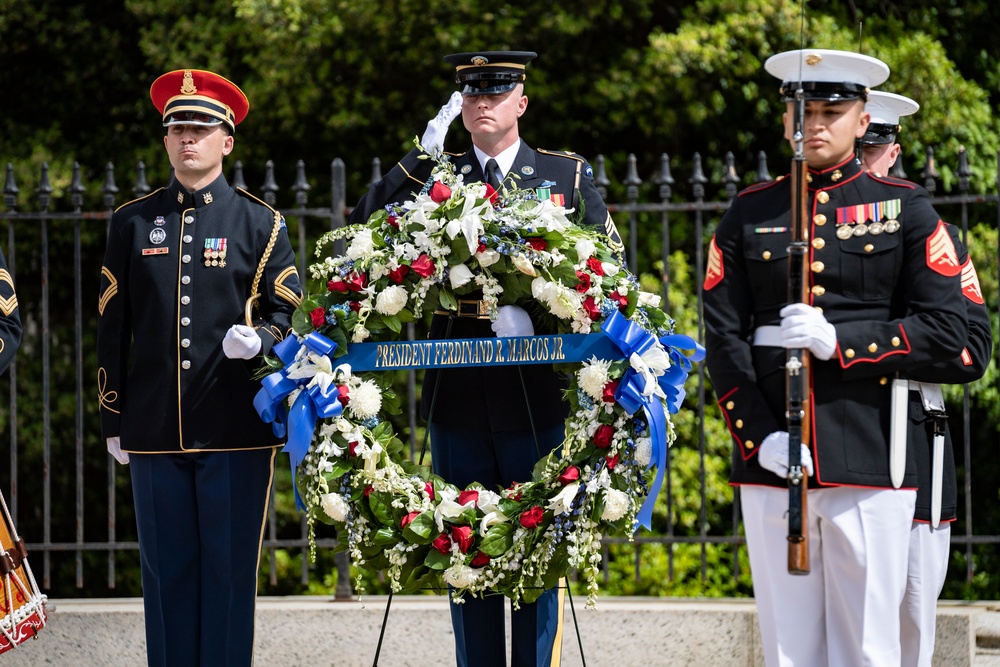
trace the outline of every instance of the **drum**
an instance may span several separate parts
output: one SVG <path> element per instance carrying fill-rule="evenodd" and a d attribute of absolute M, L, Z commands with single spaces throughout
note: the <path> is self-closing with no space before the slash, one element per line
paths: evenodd
<path fill-rule="evenodd" d="M 2 510 L 0 525 L 0 654 L 15 647 L 30 638 L 34 638 L 46 622 L 45 595 L 40 594 L 27 559 L 27 552 L 23 539 L 18 536 L 1 492 L 0 503 Z"/>

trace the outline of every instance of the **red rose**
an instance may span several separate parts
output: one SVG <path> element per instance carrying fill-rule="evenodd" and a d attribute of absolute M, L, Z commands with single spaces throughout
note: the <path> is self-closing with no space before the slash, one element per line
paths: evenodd
<path fill-rule="evenodd" d="M 594 297 L 588 295 L 583 302 L 583 306 L 587 313 L 587 316 L 593 321 L 599 320 L 601 316 L 601 311 L 597 306 Z"/>
<path fill-rule="evenodd" d="M 435 494 L 433 484 L 430 482 L 426 482 L 424 490 L 430 500 L 434 500 Z"/>
<path fill-rule="evenodd" d="M 447 534 L 442 533 L 432 541 L 432 547 L 443 554 L 450 554 L 451 540 Z"/>
<path fill-rule="evenodd" d="M 525 240 L 534 250 L 539 251 L 545 251 L 548 245 L 544 239 L 540 238 L 529 238 Z"/>
<path fill-rule="evenodd" d="M 467 490 L 463 491 L 459 494 L 458 501 L 458 505 L 464 505 L 471 501 L 475 504 L 478 500 L 479 492 L 473 489 L 474 490 Z"/>
<path fill-rule="evenodd" d="M 329 291 L 333 291 L 341 293 L 345 293 L 348 291 L 348 287 L 346 283 L 339 279 L 333 279 L 329 281 L 327 286 Z"/>
<path fill-rule="evenodd" d="M 609 296 L 610 299 L 619 303 L 618 307 L 620 311 L 624 311 L 628 304 L 628 297 L 621 295 L 615 289 Z"/>
<path fill-rule="evenodd" d="M 452 192 L 448 186 L 440 182 L 435 182 L 429 193 L 430 198 L 437 203 L 441 203 L 446 201 L 451 197 Z"/>
<path fill-rule="evenodd" d="M 389 214 L 386 221 L 387 224 L 397 229 L 399 228 L 398 217 L 394 214 Z"/>
<path fill-rule="evenodd" d="M 310 312 L 310 316 L 311 322 L 314 328 L 318 328 L 324 325 L 326 321 L 325 310 L 323 307 L 318 307 Z"/>
<path fill-rule="evenodd" d="M 619 454 L 615 454 L 614 456 L 608 457 L 606 461 L 606 465 L 609 470 L 613 470 L 618 463 L 620 458 Z"/>
<path fill-rule="evenodd" d="M 404 528 L 412 522 L 416 517 L 420 515 L 420 512 L 413 511 L 407 514 L 401 519 L 401 528 Z"/>
<path fill-rule="evenodd" d="M 461 553 L 465 554 L 474 543 L 474 534 L 471 526 L 456 526 L 451 528 L 451 538 L 459 547 Z"/>
<path fill-rule="evenodd" d="M 350 301 L 348 304 L 351 310 L 356 313 L 360 311 L 361 307 L 361 303 L 358 301 Z"/>
<path fill-rule="evenodd" d="M 391 281 L 397 284 L 401 283 L 408 272 L 410 267 L 406 265 L 401 265 L 395 269 L 389 271 L 388 275 Z"/>
<path fill-rule="evenodd" d="M 435 269 L 434 263 L 427 254 L 423 254 L 411 263 L 411 269 L 420 276 L 425 278 L 433 274 Z"/>
<path fill-rule="evenodd" d="M 590 274 L 576 270 L 576 276 L 580 281 L 575 288 L 579 293 L 584 293 L 591 288 L 591 278 Z"/>
<path fill-rule="evenodd" d="M 371 485 L 367 485 L 363 491 L 363 495 L 368 498 L 374 490 L 374 489 Z"/>
<path fill-rule="evenodd" d="M 353 441 L 349 443 L 349 453 L 352 457 L 356 455 L 356 449 L 359 444 L 357 441 Z"/>
<path fill-rule="evenodd" d="M 594 273 L 599 276 L 603 276 L 605 275 L 602 262 L 598 258 L 594 257 L 589 257 L 586 263 L 588 268 Z"/>
<path fill-rule="evenodd" d="M 508 498 L 515 501 L 521 501 L 522 495 L 520 489 L 520 484 L 515 483 L 510 487 L 508 489 Z"/>
<path fill-rule="evenodd" d="M 348 288 L 353 291 L 359 292 L 367 286 L 367 277 L 365 274 L 351 273 L 347 278 L 345 282 Z"/>
<path fill-rule="evenodd" d="M 520 524 L 527 529 L 533 529 L 540 525 L 543 519 L 544 511 L 541 507 L 537 505 L 522 513 L 519 518 Z"/>
<path fill-rule="evenodd" d="M 609 447 L 612 441 L 615 432 L 613 427 L 602 423 L 598 428 L 594 436 L 594 442 L 596 447 L 602 449 Z"/>
<path fill-rule="evenodd" d="M 478 247 L 477 245 L 476 253 L 480 253 L 484 252 L 487 248 L 486 244 L 482 242 L 479 242 Z"/>
<path fill-rule="evenodd" d="M 337 385 L 338 399 L 342 405 L 342 406 L 346 407 L 349 401 L 349 387 L 346 385 Z M 353 454 L 353 449 L 351 453 Z"/>
<path fill-rule="evenodd" d="M 471 561 L 471 566 L 477 568 L 482 567 L 489 563 L 491 559 L 488 555 L 481 551 L 478 551 Z"/>
<path fill-rule="evenodd" d="M 499 192 L 492 187 L 488 182 L 486 185 L 485 197 L 491 204 L 495 206 L 499 197 Z"/>
<path fill-rule="evenodd" d="M 602 397 L 602 402 L 614 403 L 616 399 L 615 398 L 616 391 L 619 384 L 618 380 L 611 381 L 606 384 L 603 390 Z"/>
<path fill-rule="evenodd" d="M 561 484 L 566 485 L 580 478 L 579 469 L 575 466 L 570 466 L 558 475 L 558 480 Z"/>

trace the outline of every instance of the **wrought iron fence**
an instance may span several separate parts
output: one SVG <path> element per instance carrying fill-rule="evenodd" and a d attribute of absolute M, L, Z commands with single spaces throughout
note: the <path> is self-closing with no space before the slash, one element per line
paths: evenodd
<path fill-rule="evenodd" d="M 133 172 L 130 192 L 122 193 L 114 166 L 106 165 L 102 182 L 86 185 L 76 164 L 62 193 L 56 193 L 45 165 L 28 194 L 16 184 L 12 167 L 7 165 L 0 219 L 7 221 L 7 260 L 18 289 L 24 332 L 21 350 L 8 372 L 9 404 L 0 427 L 8 433 L 10 464 L 7 476 L 0 474 L 13 519 L 24 537 L 44 590 L 55 585 L 85 587 L 85 555 L 105 554 L 106 588 L 115 590 L 119 555 L 138 552 L 134 524 L 123 525 L 119 518 L 127 500 L 128 472 L 104 452 L 96 406 L 96 365 L 93 353 L 98 280 L 109 218 L 114 207 L 151 191 L 142 162 Z M 594 161 L 596 184 L 607 202 L 611 193 L 624 192 L 624 201 L 607 204 L 627 241 L 631 271 L 660 274 L 665 305 L 672 287 L 669 266 L 673 225 L 681 224 L 691 231 L 689 249 L 695 277 L 704 275 L 703 249 L 713 227 L 743 184 L 771 180 L 765 154 L 761 151 L 748 179 L 739 177 L 732 153 L 723 157 L 721 173 L 711 179 L 703 172 L 701 156 L 694 154 L 686 184 L 678 187 L 667 155 L 660 156 L 651 179 L 641 180 L 635 155 L 629 155 L 621 182 L 613 182 L 603 156 Z M 701 578 L 707 577 L 706 548 L 713 544 L 733 545 L 733 575 L 740 573 L 735 547 L 743 542 L 739 529 L 738 493 L 721 535 L 709 530 L 706 461 L 706 419 L 718 418 L 703 365 L 689 381 L 689 403 L 697 412 L 697 441 L 674 445 L 697 449 L 699 464 L 699 528 L 695 534 L 679 534 L 674 524 L 674 476 L 671 470 L 663 489 L 668 507 L 663 534 L 635 536 L 635 578 L 639 578 L 643 544 L 668 544 L 670 576 L 674 576 L 673 545 L 694 544 L 701 546 Z M 310 207 L 311 187 L 301 160 L 297 165 L 289 202 L 279 198 L 273 163 L 265 164 L 261 188 L 247 188 L 242 165 L 238 161 L 229 175 L 231 184 L 255 191 L 285 214 L 302 276 L 312 255 L 308 242 L 324 231 L 342 226 L 349 212 L 344 161 L 331 161 L 327 192 L 317 197 L 330 205 Z M 938 195 L 938 175 L 930 148 L 920 178 L 938 208 L 954 221 L 956 209 L 964 239 L 972 210 L 981 219 L 996 219 L 997 193 L 971 194 L 967 155 L 960 153 L 956 191 Z M 973 546 L 1000 543 L 1000 535 L 977 534 L 973 501 L 969 388 L 965 389 L 957 460 L 964 471 L 959 530 L 952 533 L 952 545 L 966 549 L 968 581 L 973 578 Z M 274 501 L 263 547 L 269 555 L 269 582 L 276 584 L 275 552 L 280 549 L 308 551 L 306 524 L 302 518 L 294 537 L 279 537 Z M 406 415 L 413 458 L 417 450 L 416 374 L 411 370 L 407 379 L 409 403 Z M 697 284 L 696 338 L 703 341 L 701 280 Z M 650 257 L 639 238 L 654 238 L 658 222 L 659 258 Z M 299 575 L 303 586 L 316 576 L 303 556 Z M 53 571 L 53 559 L 73 553 L 73 565 Z M 347 584 L 346 562 L 338 561 L 340 593 Z M 976 484 L 996 489 L 1000 479 L 976 479 Z M 372 180 L 380 178 L 380 162 L 372 163 Z M 708 197 L 708 186 L 718 187 L 718 197 Z M 334 539 L 321 539 L 319 548 L 332 546 Z M 899 161 L 893 175 L 905 177 Z M 606 545 L 627 541 L 608 539 Z"/>

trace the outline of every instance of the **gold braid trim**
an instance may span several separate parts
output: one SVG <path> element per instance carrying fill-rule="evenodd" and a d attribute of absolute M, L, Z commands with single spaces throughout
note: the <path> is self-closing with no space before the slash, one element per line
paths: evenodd
<path fill-rule="evenodd" d="M 264 251 L 255 273 L 251 288 L 251 296 L 246 300 L 245 311 L 245 320 L 247 326 L 253 327 L 252 309 L 254 304 L 261 296 L 258 290 L 260 281 L 279 234 L 282 216 L 278 211 L 274 211 L 274 222 L 270 237 Z"/>

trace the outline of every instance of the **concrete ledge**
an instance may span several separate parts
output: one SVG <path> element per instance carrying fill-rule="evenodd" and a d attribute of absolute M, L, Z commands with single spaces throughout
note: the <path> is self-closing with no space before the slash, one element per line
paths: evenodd
<path fill-rule="evenodd" d="M 588 665 L 620 665 L 762 667 L 754 603 L 751 599 L 600 598 L 597 610 L 584 610 L 582 597 L 574 597 L 576 616 Z M 257 665 L 335 665 L 339 667 L 371 667 L 386 606 L 386 597 L 374 596 L 339 602 L 317 597 L 263 597 L 258 600 L 255 658 Z M 137 667 L 145 664 L 142 607 L 140 599 L 50 600 L 50 621 L 39 636 L 0 657 L 4 667 L 49 665 L 71 667 Z M 453 639 L 446 596 L 398 596 L 393 599 L 379 660 L 380 664 L 396 667 L 423 667 L 454 664 Z M 986 667 L 1000 644 L 1000 608 L 994 603 L 942 602 L 939 606 L 935 665 Z M 566 604 L 562 667 L 582 665 L 571 609 Z M 977 634 L 982 647 L 977 660 Z"/>

